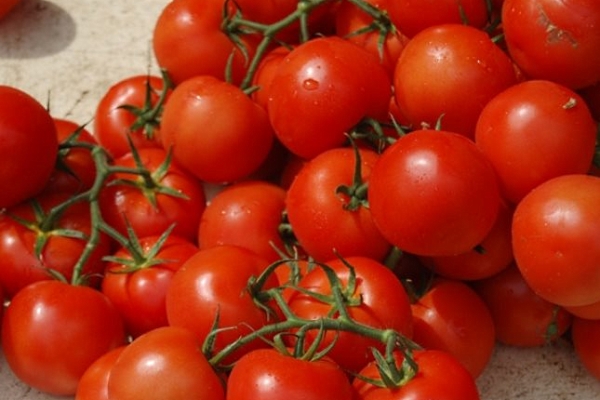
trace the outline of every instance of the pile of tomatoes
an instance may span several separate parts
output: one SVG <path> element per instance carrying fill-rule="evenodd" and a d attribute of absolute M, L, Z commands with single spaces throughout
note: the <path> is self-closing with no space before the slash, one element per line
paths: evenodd
<path fill-rule="evenodd" d="M 496 342 L 529 348 L 567 339 L 589 373 L 600 378 L 600 179 L 597 167 L 597 134 L 600 117 L 600 4 L 593 0 L 454 0 L 413 2 L 406 0 L 173 0 L 167 4 L 154 25 L 153 48 L 162 76 L 128 76 L 106 89 L 90 124 L 56 118 L 28 94 L 15 87 L 0 86 L 0 289 L 5 302 L 1 324 L 1 343 L 9 367 L 25 384 L 53 395 L 75 396 L 77 400 L 180 399 L 478 399 L 477 380 L 491 359 Z"/>

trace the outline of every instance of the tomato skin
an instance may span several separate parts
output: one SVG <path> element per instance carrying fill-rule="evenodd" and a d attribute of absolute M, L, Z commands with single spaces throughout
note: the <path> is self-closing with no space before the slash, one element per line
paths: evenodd
<path fill-rule="evenodd" d="M 150 399 L 173 400 L 187 399 L 208 400 L 225 400 L 225 395 L 222 383 L 200 350 L 201 345 L 193 333 L 183 328 L 167 326 L 155 329 L 137 338 L 124 349 L 116 361 L 111 370 L 108 381 L 108 399 L 146 400 Z"/>
<path fill-rule="evenodd" d="M 34 283 L 24 288 L 15 295 L 6 309 L 2 326 L 2 342 L 6 360 L 11 369 L 22 382 L 45 393 L 60 396 L 71 396 L 75 394 L 79 380 L 89 366 L 99 357 L 111 350 L 126 343 L 123 324 L 117 311 L 106 297 L 97 290 L 84 286 L 73 286 L 59 281 L 49 280 Z M 75 345 L 78 351 L 72 350 Z"/>
<path fill-rule="evenodd" d="M 4 17 L 10 13 L 10 11 L 14 9 L 22 0 L 4 0 L 0 5 L 0 19 L 4 18 Z"/>
<path fill-rule="evenodd" d="M 356 400 L 401 400 L 424 399 L 465 400 L 479 400 L 479 393 L 474 379 L 466 368 L 451 354 L 440 350 L 420 350 L 414 352 L 414 359 L 419 369 L 415 377 L 410 380 L 404 385 L 394 389 L 383 388 L 375 386 L 357 377 L 353 381 L 353 385 L 357 393 Z M 373 361 L 361 371 L 360 375 L 374 379 L 379 379 L 379 374 L 376 365 Z M 396 365 L 401 365 L 404 356 L 399 352 L 395 352 Z"/>
<path fill-rule="evenodd" d="M 257 87 L 257 89 L 251 93 L 251 98 L 266 110 L 267 109 L 270 95 L 268 89 L 281 62 L 290 51 L 289 47 L 283 46 L 279 46 L 268 52 L 262 59 L 253 77 L 252 85 Z"/>
<path fill-rule="evenodd" d="M 79 381 L 75 395 L 75 400 L 109 400 L 108 393 L 108 380 L 112 367 L 126 346 L 125 345 L 114 348 L 95 360 L 86 370 Z"/>
<path fill-rule="evenodd" d="M 315 361 L 299 359 L 282 353 L 275 349 L 258 349 L 246 354 L 237 361 L 228 378 L 226 399 L 234 400 L 271 399 L 306 400 L 353 400 L 353 394 L 350 382 L 345 372 L 335 363 L 327 357 Z"/>
<path fill-rule="evenodd" d="M 550 80 L 574 89 L 582 88 L 600 81 L 600 54 L 597 50 L 600 46 L 600 4 L 594 0 L 505 0 L 502 9 L 503 30 L 507 47 L 511 57 L 529 79 L 543 79 Z"/>
<path fill-rule="evenodd" d="M 1 112 L 0 125 L 0 158 L 2 162 L 0 169 L 0 208 L 10 207 L 34 196 L 42 191 L 54 169 L 58 148 L 58 141 L 53 120 L 48 111 L 35 99 L 28 94 L 16 88 L 0 85 L 0 108 Z M 27 170 L 27 174 L 22 173 Z"/>
<path fill-rule="evenodd" d="M 548 180 L 531 191 L 520 201 L 515 210 L 512 229 L 514 255 L 516 263 L 523 276 L 534 292 L 551 303 L 563 306 L 580 306 L 587 305 L 600 301 L 600 272 L 597 267 L 597 262 L 600 257 L 600 245 L 595 238 L 600 234 L 600 210 L 598 206 L 600 199 L 600 178 L 588 175 L 578 174 L 562 176 Z"/>
<path fill-rule="evenodd" d="M 495 222 L 501 201 L 495 174 L 488 161 L 471 140 L 458 133 L 432 130 L 421 130 L 412 132 L 402 137 L 384 151 L 371 172 L 369 183 L 369 203 L 374 222 L 388 241 L 403 250 L 420 256 L 439 256 L 465 253 L 478 245 L 489 232 Z"/>
<path fill-rule="evenodd" d="M 600 380 L 600 342 L 598 338 L 600 334 L 600 320 L 592 320 L 575 317 L 572 324 L 571 336 L 575 353 L 577 357 L 585 368 L 591 375 Z"/>
<path fill-rule="evenodd" d="M 213 183 L 225 183 L 243 179 L 259 168 L 268 155 L 273 145 L 274 135 L 265 111 L 248 97 L 241 89 L 211 76 L 204 75 L 192 78 L 183 82 L 176 87 L 164 109 L 162 120 L 162 142 L 165 149 L 172 150 L 173 158 L 176 162 L 202 181 Z"/>
<path fill-rule="evenodd" d="M 586 173 L 590 167 L 595 150 L 596 136 L 596 125 L 584 100 L 576 92 L 551 81 L 532 80 L 515 85 L 494 97 L 484 108 L 477 123 L 475 135 L 475 142 L 493 165 L 498 177 L 503 197 L 515 205 L 529 191 L 546 180 L 564 174 Z"/>

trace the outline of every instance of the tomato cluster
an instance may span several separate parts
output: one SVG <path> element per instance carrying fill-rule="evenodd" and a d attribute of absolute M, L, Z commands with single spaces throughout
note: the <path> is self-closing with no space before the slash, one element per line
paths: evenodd
<path fill-rule="evenodd" d="M 525 348 L 568 339 L 583 365 L 600 380 L 600 351 L 596 338 L 600 329 L 600 181 L 596 154 L 600 101 L 600 4 L 593 0 L 453 0 L 416 2 L 400 0 L 282 0 L 266 2 L 247 0 L 173 0 L 165 6 L 154 27 L 153 50 L 162 75 L 133 76 L 114 83 L 99 101 L 91 126 L 56 118 L 29 95 L 13 87 L 0 87 L 0 289 L 5 300 L 0 336 L 7 363 L 18 378 L 40 391 L 79 399 L 337 399 L 479 399 L 476 380 L 487 367 L 497 342 Z"/>

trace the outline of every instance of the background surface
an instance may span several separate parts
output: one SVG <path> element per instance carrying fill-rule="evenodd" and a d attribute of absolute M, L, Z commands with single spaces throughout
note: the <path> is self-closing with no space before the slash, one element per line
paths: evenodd
<path fill-rule="evenodd" d="M 23 0 L 21 5 L 0 22 L 0 84 L 15 86 L 27 92 L 49 107 L 54 117 L 67 118 L 82 124 L 92 119 L 96 104 L 112 84 L 128 76 L 157 71 L 151 50 L 151 36 L 155 21 L 168 0 Z M 586 373 L 575 357 L 568 343 L 562 342 L 554 346 L 537 349 L 520 349 L 498 346 L 491 363 L 478 381 L 483 400 L 538 400 L 590 400 L 600 398 L 600 383 Z M 34 400 L 55 399 L 23 385 L 13 375 L 2 357 L 0 363 L 0 400 Z"/>

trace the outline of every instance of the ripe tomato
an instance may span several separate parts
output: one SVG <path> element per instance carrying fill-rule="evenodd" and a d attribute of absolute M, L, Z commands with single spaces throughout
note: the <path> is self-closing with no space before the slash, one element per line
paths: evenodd
<path fill-rule="evenodd" d="M 281 62 L 285 57 L 291 51 L 289 47 L 285 46 L 278 46 L 270 51 L 262 58 L 253 78 L 252 85 L 257 88 L 251 94 L 252 99 L 266 110 L 267 108 L 270 95 L 268 89 L 275 74 Z"/>
<path fill-rule="evenodd" d="M 114 348 L 98 358 L 89 366 L 81 377 L 77 386 L 74 400 L 109 400 L 108 395 L 108 381 L 112 367 L 126 346 L 125 345 Z"/>
<path fill-rule="evenodd" d="M 600 258 L 600 244 L 596 239 L 600 233 L 600 177 L 581 175 L 565 175 L 548 180 L 531 191 L 517 205 L 513 218 L 512 232 L 515 261 L 524 278 L 536 294 L 552 303 L 563 306 L 579 306 L 588 305 L 600 301 L 600 271 L 597 266 Z"/>
<path fill-rule="evenodd" d="M 467 369 L 451 354 L 440 350 L 421 350 L 413 352 L 414 360 L 418 366 L 418 371 L 416 375 L 400 386 L 390 388 L 377 386 L 361 378 L 361 376 L 372 379 L 381 380 L 376 362 L 370 362 L 353 381 L 353 386 L 356 391 L 356 400 L 403 400 L 426 399 L 463 400 L 480 400 L 476 382 Z M 405 356 L 400 352 L 394 352 L 397 367 L 401 365 Z"/>
<path fill-rule="evenodd" d="M 200 218 L 206 204 L 206 200 L 203 187 L 196 178 L 173 162 L 165 165 L 168 155 L 163 148 L 145 148 L 137 150 L 142 165 L 137 167 L 135 158 L 132 153 L 128 153 L 114 161 L 114 166 L 129 168 L 146 168 L 150 178 L 122 171 L 111 176 L 110 180 L 101 191 L 99 198 L 103 218 L 112 227 L 123 235 L 127 235 L 128 226 L 132 228 L 138 237 L 161 235 L 175 223 L 172 233 L 195 242 Z"/>
<path fill-rule="evenodd" d="M 365 117 L 377 118 L 386 116 L 391 94 L 391 84 L 387 73 L 376 57 L 361 47 L 341 38 L 332 36 L 312 39 L 294 48 L 281 62 L 268 89 L 270 96 L 268 106 L 268 114 L 276 135 L 279 139 L 291 152 L 304 158 L 312 158 L 323 151 L 342 145 L 346 139 L 345 133 Z"/>
<path fill-rule="evenodd" d="M 2 162 L 0 169 L 0 208 L 13 206 L 41 192 L 53 172 L 58 152 L 58 141 L 53 120 L 48 111 L 35 99 L 28 94 L 18 89 L 7 86 L 0 86 L 0 151 L 0 158 Z"/>
<path fill-rule="evenodd" d="M 193 333 L 183 328 L 167 326 L 155 329 L 137 338 L 123 350 L 111 369 L 108 381 L 108 399 L 146 400 L 150 399 L 173 400 L 189 399 L 204 400 L 225 400 L 224 387 L 219 378 L 200 350 L 201 345 Z"/>
<path fill-rule="evenodd" d="M 595 150 L 596 136 L 596 124 L 584 100 L 575 92 L 554 82 L 537 80 L 538 81 L 526 81 L 511 87 L 494 97 L 484 108 L 477 123 L 475 137 L 476 143 L 493 165 L 499 179 L 502 195 L 509 201 L 515 204 L 527 193 L 542 182 L 559 175 L 575 173 L 585 173 L 589 170 Z"/>
<path fill-rule="evenodd" d="M 56 280 L 49 280 L 34 283 L 24 288 L 13 297 L 5 312 L 2 327 L 2 345 L 8 365 L 17 377 L 26 384 L 43 392 L 59 396 L 71 396 L 75 394 L 79 380 L 90 365 L 99 357 L 111 350 L 125 343 L 125 335 L 122 321 L 116 309 L 101 292 L 86 286 L 73 286 Z"/>
<path fill-rule="evenodd" d="M 588 372 L 597 379 L 600 379 L 600 342 L 598 338 L 600 334 L 600 320 L 590 320 L 577 317 L 573 319 L 571 335 L 575 353 L 577 357 Z"/>
<path fill-rule="evenodd" d="M 550 80 L 574 89 L 582 88 L 600 81 L 600 19 L 600 4 L 595 0 L 505 0 L 502 9 L 503 30 L 509 54 L 525 75 L 532 79 L 541 79 Z"/>
<path fill-rule="evenodd" d="M 205 75 L 192 78 L 178 85 L 174 90 L 163 111 L 161 136 L 164 148 L 172 151 L 174 160 L 198 178 L 209 183 L 225 183 L 243 179 L 255 171 L 267 157 L 272 146 L 274 136 L 265 110 L 255 103 L 239 88 L 211 76 Z"/>
<path fill-rule="evenodd" d="M 366 194 L 360 191 L 350 194 L 336 191 L 341 185 L 358 190 L 358 182 L 353 182 L 357 160 L 354 149 L 349 147 L 326 150 L 307 162 L 298 173 L 288 190 L 286 200 L 287 215 L 294 234 L 302 249 L 316 261 L 327 261 L 336 257 L 336 253 L 343 257 L 363 256 L 382 261 L 390 250 L 391 246 L 378 230 L 373 221 L 370 210 L 363 202 L 366 201 Z M 369 149 L 359 149 L 360 154 L 361 184 L 368 184 L 370 172 L 380 155 Z"/>
<path fill-rule="evenodd" d="M 197 252 L 197 246 L 188 240 L 171 234 L 163 243 L 159 243 L 162 237 L 156 236 L 144 237 L 139 239 L 138 246 L 143 256 L 142 260 L 136 260 L 126 248 L 119 249 L 112 256 L 114 261 L 107 263 L 101 288 L 103 293 L 111 300 L 123 318 L 127 331 L 131 336 L 136 337 L 152 329 L 168 325 L 165 300 L 167 290 L 175 273 L 187 259 Z"/>
<path fill-rule="evenodd" d="M 510 346 L 532 347 L 545 345 L 561 337 L 571 325 L 571 315 L 563 308 L 547 301 L 536 295 L 523 278 L 518 268 L 514 264 L 493 276 L 473 283 L 474 288 L 484 301 L 491 313 L 496 329 L 496 339 L 500 342 Z"/>
<path fill-rule="evenodd" d="M 327 356 L 314 361 L 300 358 L 295 358 L 291 355 L 280 353 L 278 349 L 271 348 L 267 349 L 258 349 L 246 354 L 238 360 L 231 371 L 227 381 L 227 392 L 226 399 L 233 400 L 272 399 L 303 400 L 353 400 L 353 393 L 351 384 L 344 370 Z"/>
<path fill-rule="evenodd" d="M 365 257 L 347 257 L 344 261 L 337 259 L 326 263 L 336 274 L 343 286 L 342 290 L 347 300 L 355 302 L 347 307 L 349 316 L 356 321 L 377 329 L 393 329 L 410 339 L 412 335 L 413 324 L 409 298 L 402 284 L 386 266 L 372 259 Z M 345 370 L 356 373 L 373 358 L 372 351 L 373 347 L 383 351 L 383 344 L 368 337 L 345 331 L 328 331 L 319 345 L 320 350 L 334 344 L 327 354 Z M 288 304 L 293 313 L 299 317 L 309 320 L 314 320 L 332 315 L 332 305 L 300 291 L 295 291 L 289 295 Z M 314 267 L 299 281 L 299 287 L 326 296 L 332 296 L 332 289 L 328 278 L 322 268 Z M 353 266 L 356 279 L 353 284 L 350 280 L 350 270 L 346 264 Z M 317 331 L 308 331 L 306 337 L 310 342 L 316 338 Z M 358 298 L 361 304 L 355 304 Z M 335 310 L 333 317 L 339 314 Z"/>
<path fill-rule="evenodd" d="M 113 158 L 120 157 L 131 151 L 130 138 L 136 150 L 147 147 L 160 147 L 159 130 L 160 110 L 155 110 L 164 87 L 164 80 L 158 76 L 136 75 L 127 77 L 113 84 L 103 95 L 97 105 L 93 122 L 93 134 L 96 140 L 108 153 Z"/>
<path fill-rule="evenodd" d="M 486 33 L 474 27 L 457 24 L 445 24 L 427 28 L 411 39 L 405 47 L 396 64 L 393 82 L 395 97 L 400 111 L 415 128 L 426 127 L 433 128 L 440 119 L 442 129 L 463 134 L 469 137 L 473 137 L 477 120 L 481 111 L 487 102 L 497 94 L 517 82 L 516 74 L 510 59 L 490 38 Z M 468 95 L 462 94 L 468 89 Z"/>
<path fill-rule="evenodd" d="M 471 140 L 457 133 L 431 130 L 421 130 L 406 134 L 385 150 L 371 172 L 369 183 L 369 204 L 374 221 L 385 238 L 400 249 L 417 255 L 436 256 L 462 254 L 479 245 L 490 231 L 496 219 L 501 201 L 495 174 L 489 162 Z"/>

